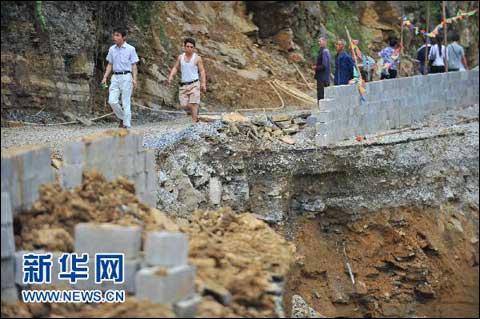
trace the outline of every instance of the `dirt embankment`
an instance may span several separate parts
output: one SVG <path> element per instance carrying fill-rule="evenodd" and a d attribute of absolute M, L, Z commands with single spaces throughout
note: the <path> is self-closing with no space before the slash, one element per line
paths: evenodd
<path fill-rule="evenodd" d="M 443 206 L 439 208 L 413 208 L 384 210 L 364 217 L 354 222 L 340 224 L 335 222 L 335 214 L 326 215 L 315 220 L 305 220 L 300 222 L 295 242 L 300 256 L 289 275 L 286 302 L 289 310 L 292 294 L 299 294 L 319 313 L 328 316 L 367 317 L 417 316 L 438 317 L 479 317 L 479 273 L 478 210 L 460 212 L 451 206 Z M 347 262 L 351 268 L 355 283 L 353 286 Z"/>

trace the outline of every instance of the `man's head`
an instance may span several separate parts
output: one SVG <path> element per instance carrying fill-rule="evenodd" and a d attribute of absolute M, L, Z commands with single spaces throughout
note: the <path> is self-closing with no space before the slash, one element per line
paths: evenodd
<path fill-rule="evenodd" d="M 184 41 L 184 48 L 186 53 L 188 54 L 192 54 L 194 50 L 195 46 L 195 40 L 192 38 L 186 38 Z"/>
<path fill-rule="evenodd" d="M 318 43 L 319 47 L 323 47 L 322 48 L 326 47 L 326 38 L 322 36 L 323 37 L 319 37 L 318 39 Z"/>
<path fill-rule="evenodd" d="M 335 46 L 336 48 L 337 53 L 341 53 L 339 52 L 343 51 L 345 44 L 345 40 L 341 39 L 338 39 L 336 42 Z"/>
<path fill-rule="evenodd" d="M 126 29 L 122 27 L 116 27 L 113 31 L 113 42 L 119 46 L 123 45 L 123 44 L 125 41 L 127 33 Z"/>
<path fill-rule="evenodd" d="M 395 39 L 393 38 L 389 40 L 389 46 L 393 48 L 396 48 L 398 45 L 398 41 Z"/>

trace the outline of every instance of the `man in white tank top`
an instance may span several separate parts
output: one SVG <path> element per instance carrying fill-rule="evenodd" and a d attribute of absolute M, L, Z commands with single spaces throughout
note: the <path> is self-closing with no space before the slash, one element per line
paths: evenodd
<path fill-rule="evenodd" d="M 206 92 L 206 75 L 202 59 L 194 52 L 195 48 L 195 40 L 191 38 L 186 38 L 184 41 L 184 53 L 178 56 L 174 66 L 172 69 L 168 78 L 168 84 L 170 85 L 173 78 L 176 74 L 180 66 L 181 70 L 181 78 L 179 92 L 179 98 L 181 106 L 187 110 L 192 116 L 193 123 L 198 122 L 198 112 L 200 101 L 200 87 L 205 94 Z"/>

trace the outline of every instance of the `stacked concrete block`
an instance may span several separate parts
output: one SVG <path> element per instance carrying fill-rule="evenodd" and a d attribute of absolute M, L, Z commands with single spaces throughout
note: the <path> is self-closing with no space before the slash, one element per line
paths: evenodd
<path fill-rule="evenodd" d="M 325 89 L 325 99 L 320 101 L 320 111 L 329 111 L 332 119 L 324 120 L 317 112 L 316 139 L 317 145 L 326 145 L 338 142 L 343 139 L 351 136 L 352 132 L 356 135 L 371 134 L 388 129 L 393 129 L 412 125 L 430 115 L 441 113 L 454 108 L 478 103 L 479 95 L 478 91 L 479 79 L 479 71 L 453 72 L 387 80 L 367 83 L 367 102 L 359 103 L 357 87 L 353 85 L 332 86 Z M 349 110 L 358 105 L 361 110 L 367 110 L 367 112 L 358 112 Z"/>
<path fill-rule="evenodd" d="M 145 263 L 147 267 L 138 272 L 136 278 L 137 287 L 136 296 L 137 298 L 149 300 L 150 302 L 162 304 L 175 304 L 174 307 L 178 317 L 189 317 L 194 316 L 197 304 L 199 303 L 199 297 L 195 296 L 194 283 L 196 268 L 188 265 L 188 237 L 182 233 L 160 232 L 150 232 L 147 236 L 144 247 L 144 251 Z"/>
<path fill-rule="evenodd" d="M 85 144 L 85 168 L 90 170 L 94 169 L 103 174 L 109 182 L 118 176 L 115 173 L 115 168 L 118 158 L 116 152 L 117 150 L 115 146 L 117 137 L 105 135 L 106 134 L 99 134 L 93 135 L 84 138 Z"/>
<path fill-rule="evenodd" d="M 195 296 L 195 283 L 194 285 L 196 271 L 195 267 L 186 265 L 169 268 L 165 268 L 160 266 L 154 267 L 144 268 L 137 273 L 136 280 L 137 288 L 136 297 L 139 299 L 144 299 L 154 303 L 165 305 L 173 304 L 191 298 Z"/>
<path fill-rule="evenodd" d="M 83 253 L 88 253 L 90 257 L 89 265 L 90 269 L 94 269 L 95 258 L 95 254 L 108 253 L 119 253 L 124 254 L 124 284 L 116 284 L 112 282 L 104 282 L 98 285 L 95 282 L 94 274 L 91 270 L 89 280 L 79 280 L 75 286 L 79 289 L 99 289 L 103 290 L 116 289 L 123 289 L 130 293 L 135 293 L 135 276 L 141 264 L 140 254 L 141 244 L 141 236 L 142 228 L 138 226 L 122 226 L 110 224 L 101 224 L 84 223 L 75 225 L 75 251 L 80 254 Z"/>
<path fill-rule="evenodd" d="M 13 214 L 10 197 L 7 192 L 2 192 L 1 195 L 1 299 L 2 303 L 15 303 L 18 299 L 17 290 L 15 284 L 15 261 L 14 257 L 15 251 L 15 246 L 13 230 Z"/>
<path fill-rule="evenodd" d="M 174 311 L 176 315 L 177 318 L 194 318 L 196 315 L 197 308 L 201 301 L 202 300 L 200 296 L 196 295 L 194 297 L 183 300 L 178 302 L 174 304 Z"/>
<path fill-rule="evenodd" d="M 188 260 L 188 236 L 182 233 L 162 232 L 150 232 L 147 236 L 145 243 L 145 261 L 148 266 L 157 266 L 170 267 L 186 265 Z"/>
<path fill-rule="evenodd" d="M 50 183 L 54 181 L 54 173 L 51 164 L 51 154 L 50 149 L 46 146 L 36 145 L 12 148 L 2 152 L 1 161 L 1 186 L 2 192 L 8 192 L 11 200 L 13 215 L 17 214 L 19 211 L 31 209 L 32 205 L 39 195 L 38 191 L 41 185 L 46 183 Z"/>
<path fill-rule="evenodd" d="M 87 253 L 92 256 L 97 253 L 124 253 L 126 259 L 138 259 L 141 246 L 141 227 L 137 226 L 122 226 L 111 224 L 104 224 L 82 223 L 75 226 L 75 251 L 79 253 Z"/>
<path fill-rule="evenodd" d="M 59 170 L 58 174 L 59 174 L 61 184 L 63 188 L 71 189 L 76 186 L 81 184 L 83 171 L 85 167 L 85 157 L 86 149 L 85 145 L 82 141 L 78 140 L 73 142 L 68 143 L 64 146 L 63 153 L 63 166 Z"/>

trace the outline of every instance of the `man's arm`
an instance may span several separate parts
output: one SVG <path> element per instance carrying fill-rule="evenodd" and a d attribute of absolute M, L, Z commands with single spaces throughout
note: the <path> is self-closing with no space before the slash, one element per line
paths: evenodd
<path fill-rule="evenodd" d="M 133 81 L 133 88 L 136 89 L 137 87 L 137 65 L 136 63 L 132 65 Z"/>
<path fill-rule="evenodd" d="M 107 66 L 103 79 L 101 83 L 106 83 L 107 80 L 112 70 L 112 65 L 110 62 Z"/>
<path fill-rule="evenodd" d="M 206 74 L 205 69 L 203 63 L 203 61 L 201 57 L 198 57 L 197 64 L 198 64 L 198 68 L 200 73 L 201 81 L 201 87 L 204 93 L 206 93 Z"/>
<path fill-rule="evenodd" d="M 464 54 L 463 59 L 463 64 L 465 69 L 468 70 L 468 66 L 466 57 Z"/>
<path fill-rule="evenodd" d="M 168 80 L 168 84 L 170 85 L 173 78 L 177 73 L 178 72 L 178 68 L 180 64 L 180 56 L 178 56 L 176 61 L 169 75 Z"/>
<path fill-rule="evenodd" d="M 465 70 L 468 70 L 468 67 L 467 63 L 468 64 L 465 53 L 463 47 L 461 47 L 462 60 Z"/>

